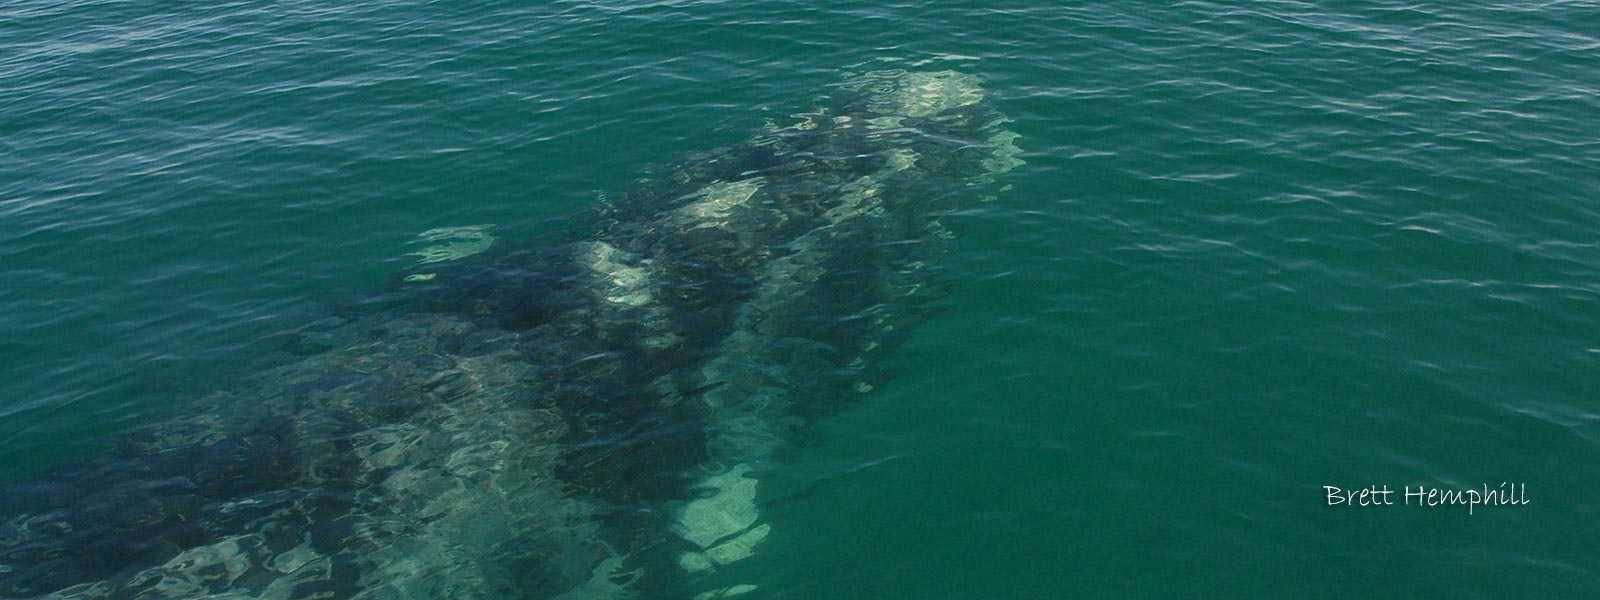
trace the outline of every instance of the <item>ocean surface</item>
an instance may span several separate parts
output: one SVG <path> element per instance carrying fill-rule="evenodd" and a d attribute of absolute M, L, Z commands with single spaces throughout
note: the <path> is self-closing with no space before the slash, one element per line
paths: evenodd
<path fill-rule="evenodd" d="M 900 375 L 814 427 L 762 486 L 774 529 L 752 557 L 717 571 L 716 581 L 759 585 L 747 598 L 1575 598 L 1600 596 L 1600 2 L 1358 0 L 1217 2 L 520 2 L 292 1 L 152 2 L 34 0 L 0 2 L 0 481 L 20 482 L 106 450 L 120 432 L 183 415 L 338 304 L 385 286 L 416 260 L 420 234 L 442 227 L 487 226 L 504 244 L 562 233 L 577 215 L 659 163 L 744 140 L 768 121 L 788 123 L 854 68 L 948 69 L 978 75 L 1024 151 L 998 199 L 945 219 L 960 248 L 943 262 L 951 291 L 889 362 Z M 1505 482 L 1527 503 L 1470 507 L 1403 502 L 1400 489 L 1500 489 Z M 1330 506 L 1326 487 L 1394 489 L 1389 506 Z"/>

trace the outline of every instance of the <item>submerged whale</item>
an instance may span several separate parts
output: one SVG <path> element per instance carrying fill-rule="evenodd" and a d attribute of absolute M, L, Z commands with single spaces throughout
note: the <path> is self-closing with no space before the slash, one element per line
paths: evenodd
<path fill-rule="evenodd" d="M 751 556 L 774 530 L 756 503 L 760 482 L 808 424 L 863 397 L 889 379 L 881 362 L 930 311 L 944 284 L 936 263 L 954 244 L 940 217 L 993 196 L 994 176 L 1021 164 L 1012 132 L 969 73 L 889 70 L 852 74 L 796 124 L 763 128 L 743 144 L 696 155 L 613 196 L 579 227 L 588 233 L 555 243 L 485 250 L 489 234 L 474 229 L 439 233 L 456 241 L 424 252 L 424 263 L 398 276 L 373 309 L 342 312 L 301 330 L 277 364 L 196 402 L 190 416 L 128 433 L 103 455 L 0 489 L 0 598 L 358 598 L 713 598 L 743 594 L 754 586 L 697 590 L 706 573 Z"/>

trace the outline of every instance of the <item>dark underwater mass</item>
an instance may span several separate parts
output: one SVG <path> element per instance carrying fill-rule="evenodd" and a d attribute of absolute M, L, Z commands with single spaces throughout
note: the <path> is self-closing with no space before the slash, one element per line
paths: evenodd
<path fill-rule="evenodd" d="M 424 262 L 375 295 L 379 309 L 340 312 L 306 328 L 289 347 L 290 358 L 196 402 L 190 416 L 124 435 L 112 451 L 0 491 L 0 598 L 539 598 L 584 599 L 736 596 L 755 586 L 705 587 L 705 574 L 751 556 L 776 529 L 756 504 L 760 483 L 809 423 L 867 397 L 890 376 L 881 366 L 942 292 L 938 262 L 955 244 L 940 217 L 993 196 L 994 176 L 1020 164 L 1015 139 L 972 75 L 954 72 L 879 71 L 850 76 L 797 124 L 761 130 L 744 144 L 697 155 L 609 197 L 606 207 L 581 222 L 582 239 L 529 247 L 488 246 L 488 232 L 467 228 L 434 232 L 445 243 L 422 253 Z"/>

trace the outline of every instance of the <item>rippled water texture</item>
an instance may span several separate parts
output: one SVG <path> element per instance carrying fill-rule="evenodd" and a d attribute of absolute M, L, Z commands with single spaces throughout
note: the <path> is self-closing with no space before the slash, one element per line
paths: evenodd
<path fill-rule="evenodd" d="M 14 482 L 97 453 L 115 432 L 188 414 L 205 395 L 231 387 L 305 325 L 407 273 L 438 231 L 487 225 L 498 245 L 572 234 L 573 214 L 671 158 L 742 141 L 765 121 L 790 122 L 849 67 L 866 63 L 979 73 L 1024 151 L 1000 198 L 945 219 L 960 248 L 942 263 L 954 287 L 890 362 L 900 375 L 809 431 L 802 448 L 764 479 L 759 501 L 774 527 L 753 557 L 717 572 L 710 584 L 759 584 L 751 598 L 1586 597 L 1600 591 L 1593 498 L 1600 483 L 1600 83 L 1600 6 L 1593 2 L 1335 2 L 907 3 L 664 2 L 638 3 L 5 2 L 0 13 L 0 479 Z M 1522 482 L 1530 505 L 1499 507 L 1327 507 L 1321 486 L 1470 487 Z"/>

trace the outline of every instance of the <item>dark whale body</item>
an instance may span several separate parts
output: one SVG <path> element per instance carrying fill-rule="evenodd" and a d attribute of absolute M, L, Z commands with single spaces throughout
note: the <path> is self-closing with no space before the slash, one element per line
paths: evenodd
<path fill-rule="evenodd" d="M 889 375 L 879 367 L 941 292 L 936 262 L 953 244 L 938 219 L 983 197 L 993 175 L 1020 163 L 1004 122 L 968 74 L 885 71 L 859 75 L 834 88 L 828 104 L 787 129 L 767 128 L 745 144 L 698 155 L 620 195 L 578 228 L 595 233 L 578 239 L 419 265 L 383 295 L 382 310 L 353 311 L 306 327 L 280 363 L 197 403 L 193 416 L 128 433 L 111 452 L 0 491 L 0 598 L 626 598 L 688 596 L 698 574 L 743 559 L 770 533 L 753 501 L 758 479 L 802 427 L 882 385 Z M 752 589 L 735 585 L 699 597 L 727 597 Z"/>

